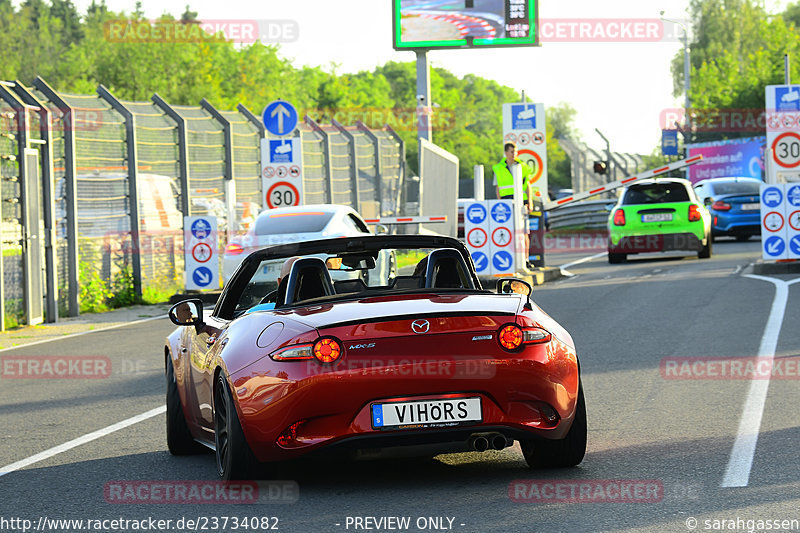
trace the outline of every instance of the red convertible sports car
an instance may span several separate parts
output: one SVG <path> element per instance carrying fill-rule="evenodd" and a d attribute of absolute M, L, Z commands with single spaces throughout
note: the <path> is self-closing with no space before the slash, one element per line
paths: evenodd
<path fill-rule="evenodd" d="M 468 251 L 462 242 L 448 237 L 407 235 L 320 240 L 269 247 L 250 254 L 239 266 L 210 314 L 204 313 L 200 299 L 185 300 L 170 309 L 170 319 L 179 326 L 166 340 L 165 355 L 167 386 L 167 443 L 172 454 L 188 454 L 207 447 L 215 450 L 218 473 L 222 479 L 252 479 L 271 464 L 323 450 L 356 450 L 370 454 L 401 452 L 423 455 L 505 448 L 517 440 L 530 467 L 566 467 L 581 463 L 585 452 L 587 426 L 579 363 L 571 336 L 530 299 L 531 286 L 514 278 L 499 279 L 493 291 L 482 289 Z M 395 254 L 397 269 L 385 281 L 368 275 L 382 249 Z M 265 272 L 276 259 L 291 259 L 279 284 Z"/>

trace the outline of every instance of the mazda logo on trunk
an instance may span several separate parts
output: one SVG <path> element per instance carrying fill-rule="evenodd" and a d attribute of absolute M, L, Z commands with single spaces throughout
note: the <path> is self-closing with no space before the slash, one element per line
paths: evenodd
<path fill-rule="evenodd" d="M 430 323 L 426 320 L 415 320 L 412 324 L 412 329 L 415 333 L 420 334 L 426 333 L 429 331 Z"/>

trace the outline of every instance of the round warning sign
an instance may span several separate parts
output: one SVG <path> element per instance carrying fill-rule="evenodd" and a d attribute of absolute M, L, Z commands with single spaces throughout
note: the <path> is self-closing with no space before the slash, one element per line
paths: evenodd
<path fill-rule="evenodd" d="M 273 184 L 266 193 L 266 203 L 270 208 L 274 208 L 291 206 L 295 206 L 299 205 L 299 196 L 297 188 L 290 183 L 285 181 Z"/>
<path fill-rule="evenodd" d="M 519 143 L 522 144 L 527 144 L 530 142 L 531 138 L 529 134 L 527 133 L 521 133 L 519 136 Z"/>
<path fill-rule="evenodd" d="M 775 232 L 779 231 L 783 228 L 784 224 L 784 220 L 783 216 L 779 213 L 774 211 L 767 214 L 764 218 L 764 226 L 768 231 Z"/>
<path fill-rule="evenodd" d="M 542 144 L 545 140 L 545 137 L 543 133 L 539 132 L 535 132 L 532 136 L 531 140 L 534 144 L 538 145 Z"/>
<path fill-rule="evenodd" d="M 800 134 L 791 131 L 779 135 L 773 142 L 772 146 L 773 158 L 777 164 L 785 168 L 793 168 L 800 165 Z"/>
<path fill-rule="evenodd" d="M 507 133 L 504 138 L 504 142 L 508 142 L 515 143 L 517 142 L 517 136 L 513 133 Z"/>
<path fill-rule="evenodd" d="M 276 174 L 278 178 L 283 178 L 287 176 L 288 172 L 287 167 L 286 167 L 282 165 L 277 167 Z"/>
<path fill-rule="evenodd" d="M 289 167 L 289 175 L 294 178 L 296 178 L 300 176 L 300 169 L 297 165 L 293 165 Z"/>
<path fill-rule="evenodd" d="M 475 248 L 479 248 L 485 245 L 488 239 L 487 233 L 481 228 L 474 228 L 468 232 L 467 239 L 470 245 Z"/>
<path fill-rule="evenodd" d="M 800 209 L 799 211 L 795 211 L 789 215 L 788 220 L 790 227 L 796 231 L 800 231 Z"/>
<path fill-rule="evenodd" d="M 492 241 L 495 246 L 502 247 L 509 245 L 512 241 L 512 234 L 509 228 L 501 226 L 495 229 L 492 233 Z"/>
<path fill-rule="evenodd" d="M 523 149 L 518 151 L 518 155 L 520 159 L 524 164 L 528 164 L 531 168 L 533 172 L 532 176 L 530 180 L 533 183 L 539 180 L 543 173 L 543 162 L 541 156 L 534 151 L 529 149 Z"/>
<path fill-rule="evenodd" d="M 274 177 L 275 173 L 275 168 L 271 166 L 266 166 L 265 168 L 264 166 L 263 174 L 265 178 L 270 178 Z"/>
<path fill-rule="evenodd" d="M 212 248 L 207 244 L 202 242 L 195 245 L 192 250 L 192 255 L 193 259 L 199 263 L 204 263 L 208 261 L 212 258 L 213 253 Z"/>

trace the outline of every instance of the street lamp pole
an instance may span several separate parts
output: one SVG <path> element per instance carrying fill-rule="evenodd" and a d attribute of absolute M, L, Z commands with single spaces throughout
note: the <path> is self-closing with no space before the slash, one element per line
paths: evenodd
<path fill-rule="evenodd" d="M 691 110 L 690 93 L 690 58 L 689 35 L 688 28 L 680 21 L 669 19 L 663 17 L 664 11 L 661 11 L 661 20 L 675 24 L 681 27 L 683 31 L 684 59 L 684 80 L 685 102 L 685 113 L 686 131 L 688 135 L 691 135 L 692 128 L 691 123 L 690 108 Z"/>

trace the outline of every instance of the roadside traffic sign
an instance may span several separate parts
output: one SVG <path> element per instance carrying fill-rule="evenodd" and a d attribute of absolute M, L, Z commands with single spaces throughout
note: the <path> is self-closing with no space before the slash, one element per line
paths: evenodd
<path fill-rule="evenodd" d="M 764 251 L 769 258 L 777 259 L 785 253 L 785 242 L 781 237 L 777 236 L 772 236 L 765 240 L 764 245 Z"/>
<path fill-rule="evenodd" d="M 502 251 L 495 252 L 492 257 L 492 261 L 495 271 L 499 273 L 509 272 L 513 271 L 514 260 L 511 254 L 504 250 L 500 250 Z"/>
<path fill-rule="evenodd" d="M 779 213 L 774 211 L 767 214 L 764 218 L 764 226 L 768 231 L 773 232 L 777 232 L 783 229 L 784 225 L 784 220 L 783 216 Z"/>
<path fill-rule="evenodd" d="M 512 209 L 509 204 L 503 202 L 499 202 L 494 204 L 491 209 L 491 214 L 493 221 L 498 223 L 503 224 L 507 222 L 511 219 Z"/>
<path fill-rule="evenodd" d="M 262 189 L 265 193 L 263 199 L 263 208 L 270 208 L 303 205 L 302 143 L 300 138 L 295 138 L 279 140 L 262 139 L 261 145 L 263 172 Z"/>
<path fill-rule="evenodd" d="M 545 201 L 548 197 L 547 168 L 546 134 L 545 105 L 540 103 L 505 103 L 503 107 L 503 133 L 505 142 L 509 142 L 513 138 L 518 139 L 519 143 L 518 157 L 523 164 L 527 164 L 534 171 L 531 180 L 533 184 L 533 194 Z M 527 188 L 527 183 L 522 185 Z"/>
<path fill-rule="evenodd" d="M 277 136 L 285 136 L 293 134 L 298 122 L 298 113 L 294 106 L 288 102 L 283 100 L 276 100 L 267 105 L 262 114 L 263 122 L 268 132 Z"/>
<path fill-rule="evenodd" d="M 779 206 L 783 200 L 783 194 L 781 188 L 773 186 L 772 187 L 768 187 L 762 191 L 761 198 L 762 196 L 762 203 L 768 207 L 775 208 Z"/>
<path fill-rule="evenodd" d="M 493 230 L 492 235 L 492 241 L 495 246 L 500 247 L 505 247 L 509 246 L 512 242 L 512 234 L 509 228 L 501 226 Z"/>
<path fill-rule="evenodd" d="M 797 235 L 790 239 L 789 244 L 789 256 L 793 258 L 800 258 L 800 235 Z"/>
<path fill-rule="evenodd" d="M 477 273 L 481 273 L 485 271 L 489 265 L 489 261 L 486 255 L 482 252 L 473 252 L 471 255 Z"/>
<path fill-rule="evenodd" d="M 480 224 L 484 222 L 486 218 L 487 214 L 486 208 L 479 203 L 476 203 L 471 205 L 467 208 L 466 213 L 467 219 L 473 224 Z"/>
<path fill-rule="evenodd" d="M 475 248 L 481 248 L 487 243 L 488 239 L 486 231 L 483 228 L 477 227 L 470 230 L 467 236 L 467 240 L 470 245 Z"/>
<path fill-rule="evenodd" d="M 790 131 L 778 135 L 772 143 L 772 150 L 775 163 L 785 168 L 792 168 L 800 166 L 800 134 Z"/>
<path fill-rule="evenodd" d="M 187 290 L 215 289 L 219 287 L 219 271 L 217 221 L 215 216 L 189 216 L 184 218 L 184 283 Z"/>

